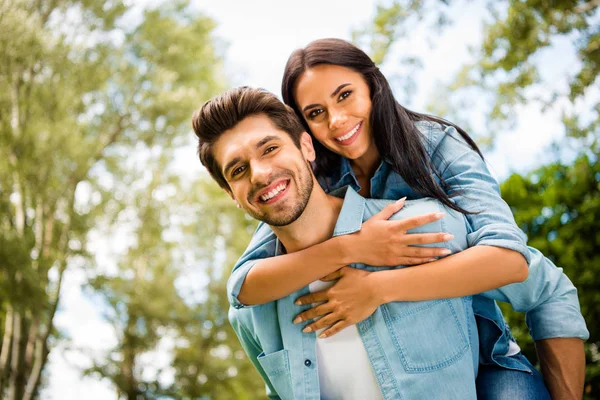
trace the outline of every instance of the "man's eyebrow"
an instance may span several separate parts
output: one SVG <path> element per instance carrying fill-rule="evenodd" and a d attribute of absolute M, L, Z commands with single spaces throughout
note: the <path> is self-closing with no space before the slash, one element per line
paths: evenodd
<path fill-rule="evenodd" d="M 229 170 L 242 159 L 240 157 L 236 157 L 227 163 L 223 170 L 224 175 L 227 175 Z"/>
<path fill-rule="evenodd" d="M 335 96 L 345 87 L 350 85 L 352 83 L 345 83 L 340 85 L 331 93 L 330 97 L 334 97 Z M 319 106 L 318 104 L 311 104 L 304 107 L 302 111 L 305 112 L 312 108 Z"/>
<path fill-rule="evenodd" d="M 279 139 L 279 137 L 274 135 L 270 135 L 265 137 L 256 143 L 255 148 L 257 148 L 257 149 L 261 147 L 270 141 Z"/>

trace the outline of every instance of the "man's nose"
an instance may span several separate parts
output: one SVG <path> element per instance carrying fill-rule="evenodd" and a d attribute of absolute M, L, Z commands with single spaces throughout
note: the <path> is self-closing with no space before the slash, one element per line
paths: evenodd
<path fill-rule="evenodd" d="M 270 177 L 272 173 L 272 168 L 269 162 L 259 161 L 251 163 L 251 180 L 253 184 L 260 183 L 265 184 L 269 182 Z"/>
<path fill-rule="evenodd" d="M 347 120 L 347 116 L 346 115 L 342 110 L 330 109 L 329 112 L 329 127 L 331 130 L 338 129 L 338 128 L 343 127 Z"/>

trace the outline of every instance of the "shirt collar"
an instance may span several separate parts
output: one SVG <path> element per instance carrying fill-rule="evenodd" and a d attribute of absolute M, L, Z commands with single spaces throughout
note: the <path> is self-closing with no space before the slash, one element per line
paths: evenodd
<path fill-rule="evenodd" d="M 334 229 L 333 236 L 337 236 L 354 233 L 360 231 L 362 224 L 365 205 L 365 199 L 361 196 L 350 186 L 346 186 L 329 194 L 339 197 L 343 197 L 344 201 Z"/>

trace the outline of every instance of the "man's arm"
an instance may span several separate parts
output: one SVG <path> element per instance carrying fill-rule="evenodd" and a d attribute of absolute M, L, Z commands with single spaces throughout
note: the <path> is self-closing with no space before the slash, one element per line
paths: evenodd
<path fill-rule="evenodd" d="M 577 338 L 555 338 L 539 340 L 535 342 L 536 348 L 542 371 L 545 383 L 553 399 L 577 400 L 582 399 L 585 379 L 585 365 L 584 340 Z"/>
<path fill-rule="evenodd" d="M 245 352 L 265 383 L 266 387 L 266 394 L 269 399 L 280 400 L 280 398 L 270 381 L 267 375 L 258 361 L 258 357 L 263 351 L 259 344 L 249 330 L 244 325 L 241 313 L 250 312 L 250 310 L 238 310 L 231 308 L 229 312 L 229 320 Z"/>

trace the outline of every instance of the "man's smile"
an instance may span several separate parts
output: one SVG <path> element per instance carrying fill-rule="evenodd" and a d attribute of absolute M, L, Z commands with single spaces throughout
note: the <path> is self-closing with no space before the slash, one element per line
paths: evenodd
<path fill-rule="evenodd" d="M 278 201 L 283 198 L 286 194 L 288 190 L 290 182 L 290 179 L 281 179 L 274 182 L 258 193 L 257 197 L 259 202 L 263 204 L 272 204 Z"/>

